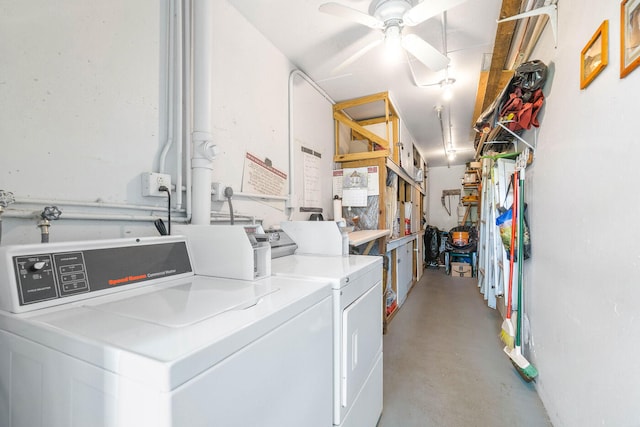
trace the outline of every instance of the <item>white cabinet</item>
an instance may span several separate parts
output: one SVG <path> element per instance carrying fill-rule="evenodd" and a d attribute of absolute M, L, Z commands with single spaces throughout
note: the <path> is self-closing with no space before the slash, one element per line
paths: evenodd
<path fill-rule="evenodd" d="M 399 305 L 402 305 L 405 301 L 413 280 L 413 248 L 414 242 L 412 241 L 401 246 L 396 249 L 396 266 L 398 290 L 398 299 Z"/>

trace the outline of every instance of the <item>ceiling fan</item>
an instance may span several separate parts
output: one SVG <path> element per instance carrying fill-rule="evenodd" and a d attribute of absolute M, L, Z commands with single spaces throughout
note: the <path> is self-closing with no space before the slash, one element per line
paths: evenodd
<path fill-rule="evenodd" d="M 385 45 L 399 45 L 430 69 L 436 71 L 443 69 L 447 66 L 450 60 L 447 56 L 421 38 L 414 34 L 403 35 L 402 31 L 405 26 L 415 26 L 467 0 L 425 0 L 413 6 L 410 0 L 378 0 L 374 7 L 374 11 L 372 15 L 367 14 L 355 9 L 334 2 L 324 3 L 318 8 L 321 12 L 344 18 L 366 26 L 370 28 L 383 30 Z M 362 48 L 341 64 L 338 68 L 342 68 L 351 63 L 382 42 L 382 40 L 376 40 Z"/>

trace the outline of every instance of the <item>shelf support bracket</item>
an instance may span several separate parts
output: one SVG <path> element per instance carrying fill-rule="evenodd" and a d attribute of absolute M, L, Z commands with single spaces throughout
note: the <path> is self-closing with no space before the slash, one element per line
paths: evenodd
<path fill-rule="evenodd" d="M 538 128 L 534 129 L 534 142 L 532 146 L 529 142 L 528 142 L 512 131 L 505 126 L 500 122 L 497 122 L 497 124 L 518 140 L 525 144 L 526 146 L 530 147 L 534 154 L 537 146 L 537 129 Z"/>

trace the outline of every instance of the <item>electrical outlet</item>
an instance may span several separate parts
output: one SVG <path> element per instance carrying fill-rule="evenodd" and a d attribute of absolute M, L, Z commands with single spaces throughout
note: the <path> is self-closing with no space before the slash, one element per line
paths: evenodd
<path fill-rule="evenodd" d="M 171 175 L 167 174 L 158 173 L 150 172 L 146 172 L 141 175 L 142 181 L 142 196 L 162 197 L 166 197 L 168 195 L 163 191 L 159 191 L 159 187 L 164 186 L 171 190 Z"/>
<path fill-rule="evenodd" d="M 225 201 L 226 199 L 224 193 L 225 186 L 221 183 L 219 182 L 216 182 L 212 183 L 212 200 L 215 201 Z"/>

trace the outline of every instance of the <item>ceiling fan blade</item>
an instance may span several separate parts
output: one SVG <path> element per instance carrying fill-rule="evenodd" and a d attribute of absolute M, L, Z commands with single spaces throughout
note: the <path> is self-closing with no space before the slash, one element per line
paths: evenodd
<path fill-rule="evenodd" d="M 437 71 L 445 68 L 451 60 L 448 57 L 444 55 L 431 45 L 419 37 L 413 34 L 409 34 L 402 37 L 402 45 L 408 52 L 433 71 Z"/>
<path fill-rule="evenodd" d="M 333 2 L 325 3 L 319 6 L 319 11 L 325 13 L 344 18 L 361 24 L 371 28 L 380 29 L 384 27 L 384 23 L 372 16 L 355 9 Z"/>
<path fill-rule="evenodd" d="M 403 17 L 403 22 L 405 26 L 414 26 L 420 24 L 428 19 L 437 15 L 466 1 L 467 0 L 425 0 L 407 11 Z"/>
<path fill-rule="evenodd" d="M 340 64 L 332 70 L 332 75 L 342 70 L 354 62 L 365 54 L 372 49 L 379 45 L 382 41 L 381 39 L 377 39 L 365 45 L 350 56 Z"/>

